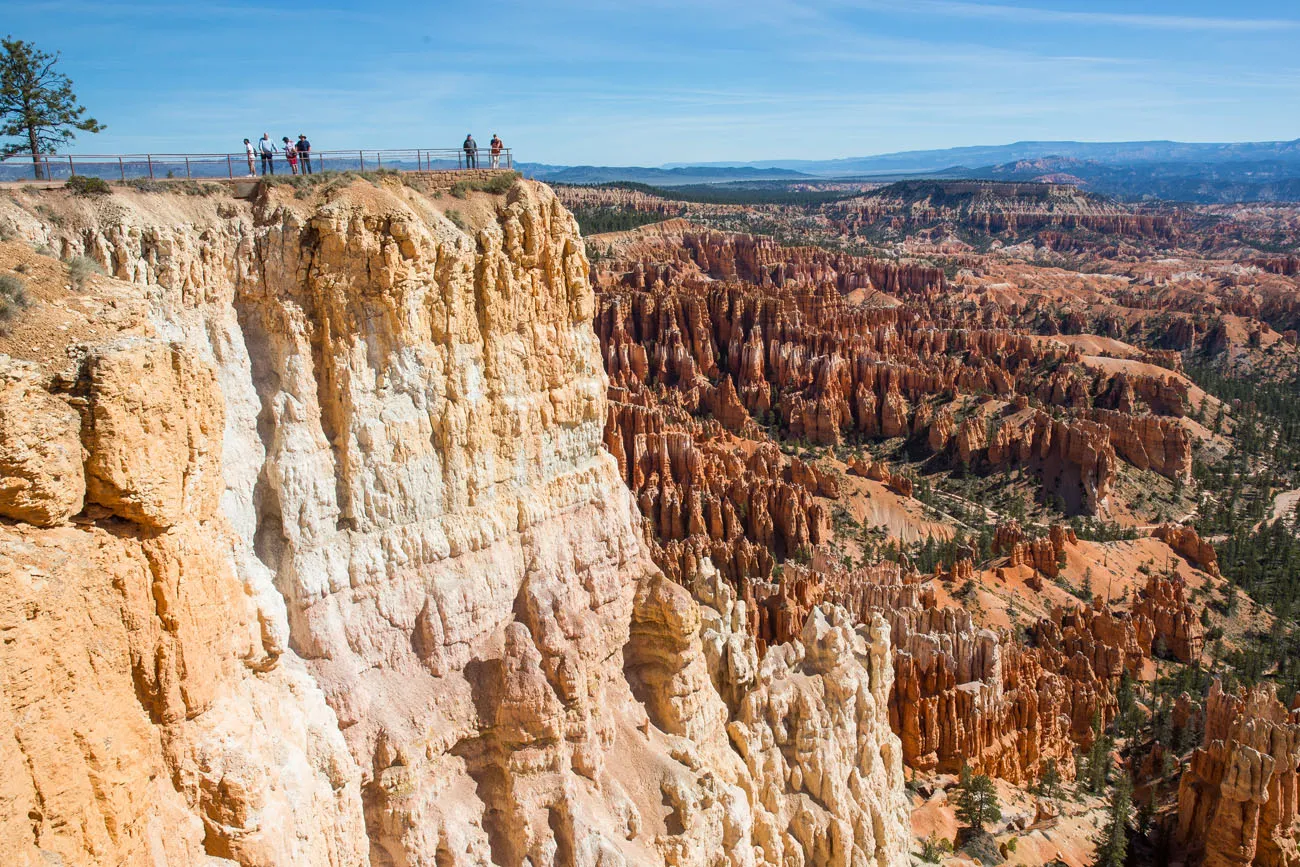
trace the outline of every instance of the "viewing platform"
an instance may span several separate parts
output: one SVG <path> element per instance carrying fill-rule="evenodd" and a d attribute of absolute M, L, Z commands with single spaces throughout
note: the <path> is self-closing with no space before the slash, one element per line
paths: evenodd
<path fill-rule="evenodd" d="M 242 152 L 197 154 L 67 154 L 15 155 L 0 161 L 0 182 L 13 182 L 61 184 L 72 176 L 94 176 L 108 181 L 153 180 L 186 180 L 240 182 L 253 181 L 262 176 L 263 168 L 260 152 L 251 157 Z M 318 150 L 298 159 L 297 174 L 306 174 L 305 160 L 310 159 L 311 173 L 330 171 L 387 171 L 441 173 L 514 168 L 512 150 L 504 147 L 494 159 L 489 147 L 480 146 L 475 153 L 467 154 L 463 148 Z M 272 155 L 271 167 L 275 175 L 292 175 L 291 166 L 283 151 Z"/>

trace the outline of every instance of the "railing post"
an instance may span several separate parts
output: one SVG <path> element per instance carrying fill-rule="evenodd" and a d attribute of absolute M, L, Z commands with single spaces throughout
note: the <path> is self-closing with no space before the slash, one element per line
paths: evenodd
<path fill-rule="evenodd" d="M 365 171 L 364 160 L 364 155 L 363 151 L 359 150 L 359 159 L 360 171 Z"/>
<path fill-rule="evenodd" d="M 190 161 L 188 155 L 185 157 L 186 173 L 187 179 L 191 179 L 191 174 Z"/>
<path fill-rule="evenodd" d="M 227 154 L 228 170 L 228 177 L 233 180 L 233 171 L 232 158 L 230 154 Z"/>
<path fill-rule="evenodd" d="M 73 162 L 73 158 L 70 153 L 68 156 L 69 167 L 70 173 L 70 177 L 75 177 L 75 167 Z"/>
<path fill-rule="evenodd" d="M 146 154 L 147 160 L 149 178 L 152 180 L 154 179 L 154 172 L 153 170 L 151 154 Z"/>
<path fill-rule="evenodd" d="M 119 156 L 119 166 L 122 183 L 126 181 L 125 174 L 124 163 L 123 158 Z"/>
<path fill-rule="evenodd" d="M 376 155 L 377 163 L 377 169 L 382 171 L 382 152 L 377 150 L 377 157 Z"/>

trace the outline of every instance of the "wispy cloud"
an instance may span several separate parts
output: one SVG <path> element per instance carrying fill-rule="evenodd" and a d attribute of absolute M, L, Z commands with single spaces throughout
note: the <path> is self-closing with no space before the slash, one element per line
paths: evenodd
<path fill-rule="evenodd" d="M 849 5 L 864 8 L 886 9 L 896 12 L 913 12 L 1019 23 L 1067 24 L 1178 31 L 1218 31 L 1255 32 L 1300 28 L 1300 20 L 1221 17 L 1066 10 L 1013 5 L 977 3 L 960 0 L 910 0 L 904 3 L 869 0 L 850 0 Z"/>

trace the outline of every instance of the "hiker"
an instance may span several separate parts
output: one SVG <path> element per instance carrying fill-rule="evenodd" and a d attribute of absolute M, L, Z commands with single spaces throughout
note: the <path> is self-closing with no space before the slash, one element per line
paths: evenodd
<path fill-rule="evenodd" d="M 255 153 L 252 145 L 250 139 L 246 138 L 242 141 L 245 145 L 248 168 L 248 177 L 255 177 L 255 167 L 254 163 Z"/>
<path fill-rule="evenodd" d="M 297 152 L 289 137 L 285 136 L 282 139 L 284 153 L 292 174 L 296 175 L 298 162 Z"/>
<path fill-rule="evenodd" d="M 500 169 L 500 156 L 503 149 L 503 141 L 494 133 L 493 137 L 490 143 L 491 157 L 491 167 L 494 169 Z"/>
<path fill-rule="evenodd" d="M 258 145 L 261 158 L 261 173 L 264 177 L 268 172 L 274 176 L 274 166 L 273 161 L 274 155 L 278 150 L 275 144 L 269 137 L 269 133 L 265 133 L 259 141 Z"/>
<path fill-rule="evenodd" d="M 466 162 L 466 168 L 477 168 L 477 145 L 471 134 L 468 133 L 463 145 Z"/>
<path fill-rule="evenodd" d="M 311 161 L 311 144 L 304 134 L 300 134 L 297 142 L 295 146 L 302 168 L 302 174 L 312 174 L 313 172 Z"/>

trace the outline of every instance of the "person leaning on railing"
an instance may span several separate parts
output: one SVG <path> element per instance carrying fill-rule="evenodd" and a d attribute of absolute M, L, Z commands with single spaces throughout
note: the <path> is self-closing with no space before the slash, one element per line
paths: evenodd
<path fill-rule="evenodd" d="M 493 137 L 490 143 L 491 159 L 491 167 L 494 169 L 500 169 L 500 156 L 503 149 L 503 141 L 494 133 Z"/>
<path fill-rule="evenodd" d="M 284 154 L 290 168 L 291 174 L 297 175 L 298 158 L 296 149 L 287 136 L 282 137 L 283 149 Z"/>

